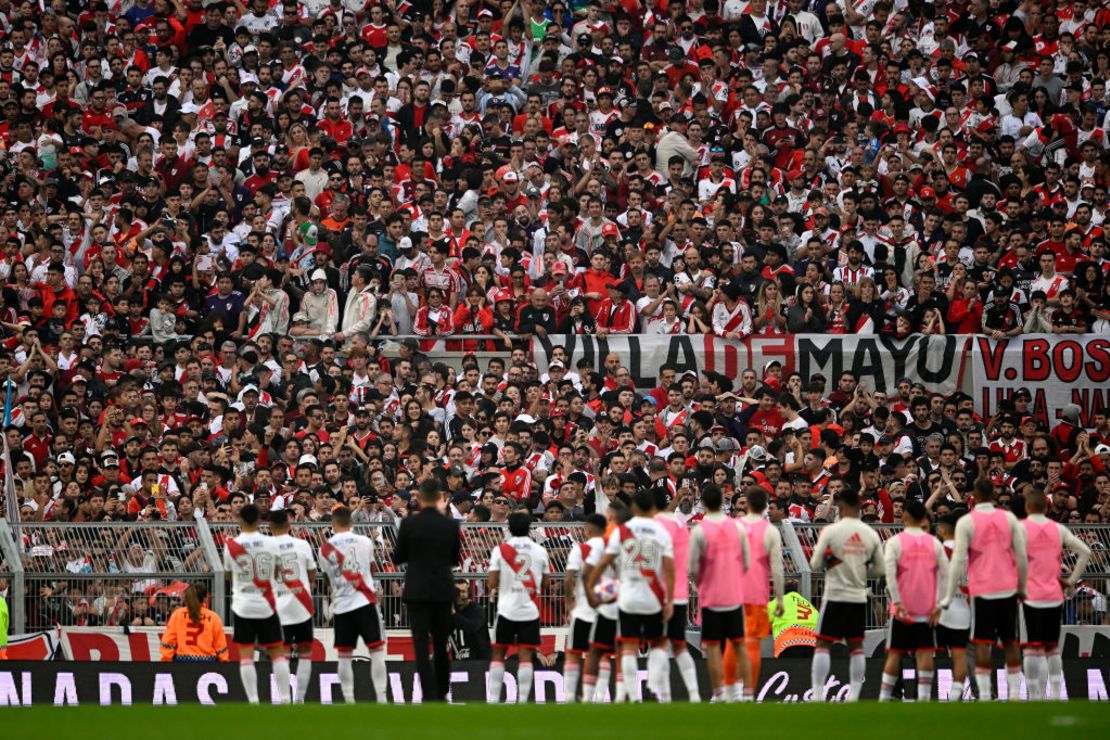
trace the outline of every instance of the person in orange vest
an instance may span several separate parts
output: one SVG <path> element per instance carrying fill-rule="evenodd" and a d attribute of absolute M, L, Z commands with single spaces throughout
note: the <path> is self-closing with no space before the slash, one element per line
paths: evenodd
<path fill-rule="evenodd" d="M 175 610 L 171 616 L 161 639 L 161 662 L 227 662 L 229 658 L 224 626 L 220 617 L 206 606 L 208 590 L 204 584 L 198 583 L 188 587 L 184 594 L 185 605 Z"/>

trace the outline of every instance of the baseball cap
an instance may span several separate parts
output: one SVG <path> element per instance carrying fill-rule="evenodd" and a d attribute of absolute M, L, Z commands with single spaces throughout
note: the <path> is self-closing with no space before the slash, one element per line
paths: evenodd
<path fill-rule="evenodd" d="M 615 223 L 609 222 L 603 225 L 601 233 L 602 237 L 619 237 L 619 231 Z"/>
<path fill-rule="evenodd" d="M 317 269 L 312 272 L 310 280 L 315 281 L 319 280 L 322 281 L 327 281 L 327 276 L 326 272 L 322 269 Z"/>

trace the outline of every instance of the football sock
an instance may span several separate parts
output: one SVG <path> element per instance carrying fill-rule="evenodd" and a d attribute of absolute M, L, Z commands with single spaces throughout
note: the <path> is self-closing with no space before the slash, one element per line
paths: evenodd
<path fill-rule="evenodd" d="M 245 659 L 240 661 L 240 666 L 239 671 L 246 695 L 250 704 L 259 704 L 259 693 L 256 668 L 252 659 Z"/>
<path fill-rule="evenodd" d="M 354 676 L 352 658 L 349 652 L 346 657 L 340 656 L 338 660 L 338 673 L 341 689 L 344 699 L 347 704 L 355 704 L 354 685 Z"/>
<path fill-rule="evenodd" d="M 588 674 L 583 676 L 582 681 L 582 701 L 585 703 L 592 703 L 595 695 L 597 684 L 597 676 Z"/>
<path fill-rule="evenodd" d="M 1013 665 L 1006 665 L 1007 701 L 1013 702 L 1020 701 L 1020 691 L 1021 663 Z"/>
<path fill-rule="evenodd" d="M 386 652 L 384 648 L 380 648 L 371 652 L 370 656 L 371 668 L 371 677 L 375 692 L 375 698 L 377 703 L 382 704 L 388 703 L 387 687 L 388 679 L 388 675 L 386 663 Z"/>
<path fill-rule="evenodd" d="M 698 683 L 696 665 L 688 650 L 682 650 L 674 659 L 679 671 L 688 694 L 688 701 L 695 703 L 701 701 Z"/>
<path fill-rule="evenodd" d="M 627 694 L 625 685 L 623 679 L 621 665 L 621 659 L 618 653 L 614 658 L 614 666 L 615 675 L 613 703 L 621 703 L 630 699 Z"/>
<path fill-rule="evenodd" d="M 666 648 L 652 648 L 649 652 L 648 662 L 649 680 L 653 692 L 660 703 L 669 703 L 671 699 L 670 684 L 670 671 L 669 658 Z"/>
<path fill-rule="evenodd" d="M 917 692 L 917 700 L 920 702 L 927 702 L 931 700 L 931 691 L 934 675 L 934 671 L 923 671 L 919 670 L 917 673 L 917 681 L 918 685 Z"/>
<path fill-rule="evenodd" d="M 956 681 L 954 679 L 950 686 L 948 694 L 948 702 L 958 702 L 962 700 L 965 688 L 965 681 Z"/>
<path fill-rule="evenodd" d="M 602 703 L 609 689 L 612 673 L 612 666 L 609 658 L 600 658 L 599 670 L 595 680 L 596 682 L 594 692 L 592 699 L 593 703 Z"/>
<path fill-rule="evenodd" d="M 1048 698 L 1052 701 L 1058 701 L 1062 698 L 1063 690 L 1063 675 L 1062 660 L 1058 646 L 1050 650 L 1047 656 L 1046 662 L 1048 681 Z"/>
<path fill-rule="evenodd" d="M 521 662 L 518 666 L 517 676 L 518 686 L 518 704 L 524 704 L 528 702 L 532 690 L 534 673 L 532 662 Z"/>
<path fill-rule="evenodd" d="M 272 659 L 273 674 L 276 685 L 277 696 L 280 704 L 289 704 L 291 701 L 290 689 L 291 691 L 290 668 L 289 659 L 285 656 L 279 656 Z"/>
<path fill-rule="evenodd" d="M 565 703 L 575 703 L 576 699 L 577 687 L 580 671 L 580 664 L 576 664 L 570 665 L 565 665 L 564 672 L 564 699 Z"/>
<path fill-rule="evenodd" d="M 991 676 L 991 669 L 976 666 L 975 671 L 975 679 L 979 695 L 979 701 L 989 701 L 992 699 Z"/>
<path fill-rule="evenodd" d="M 487 692 L 487 703 L 496 704 L 500 702 L 501 691 L 504 679 L 505 667 L 503 661 L 492 661 L 489 670 L 489 684 Z"/>
<path fill-rule="evenodd" d="M 865 677 L 865 652 L 861 649 L 850 652 L 849 668 L 850 686 L 848 698 L 850 702 L 858 701 L 860 696 Z"/>
<path fill-rule="evenodd" d="M 296 671 L 297 684 L 296 697 L 297 703 L 304 703 L 309 686 L 311 682 L 312 668 L 312 661 L 306 657 L 298 657 L 298 663 Z"/>
<path fill-rule="evenodd" d="M 811 670 L 812 696 L 811 701 L 817 702 L 821 702 L 825 701 L 824 692 L 825 683 L 830 669 L 830 655 L 828 650 L 823 648 L 816 648 L 812 659 Z"/>
<path fill-rule="evenodd" d="M 634 703 L 638 703 L 642 701 L 640 689 L 640 684 L 638 676 L 638 661 L 635 653 L 623 653 L 620 655 L 622 679 L 625 689 L 627 700 Z"/>
<path fill-rule="evenodd" d="M 884 672 L 882 675 L 881 681 L 879 701 L 882 702 L 891 701 L 893 692 L 898 679 L 897 675 Z"/>
<path fill-rule="evenodd" d="M 1047 678 L 1047 670 L 1041 670 L 1047 668 L 1047 663 L 1043 651 L 1032 647 L 1024 649 L 1023 665 L 1026 682 L 1028 701 L 1042 701 L 1045 697 L 1045 682 Z"/>

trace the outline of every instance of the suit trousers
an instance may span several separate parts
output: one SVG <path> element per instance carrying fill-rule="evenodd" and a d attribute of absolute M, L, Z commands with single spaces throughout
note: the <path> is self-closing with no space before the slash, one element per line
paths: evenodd
<path fill-rule="evenodd" d="M 420 676 L 424 701 L 446 701 L 449 688 L 450 665 L 447 646 L 452 627 L 451 601 L 410 601 L 406 603 L 410 620 L 417 669 Z M 431 641 L 431 654 L 429 654 L 429 637 Z"/>

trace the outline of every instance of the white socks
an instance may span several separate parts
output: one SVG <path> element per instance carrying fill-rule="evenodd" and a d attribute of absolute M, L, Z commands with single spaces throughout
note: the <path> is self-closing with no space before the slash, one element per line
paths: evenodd
<path fill-rule="evenodd" d="M 351 655 L 347 653 L 346 657 L 339 657 L 338 662 L 338 673 L 340 685 L 344 700 L 348 704 L 355 704 L 354 687 L 354 677 L 352 659 Z"/>
<path fill-rule="evenodd" d="M 948 702 L 957 702 L 961 701 L 964 695 L 965 687 L 965 681 L 955 681 L 954 679 L 950 686 L 948 694 Z"/>
<path fill-rule="evenodd" d="M 1051 701 L 1057 701 L 1061 700 L 1063 693 L 1063 679 L 1062 658 L 1059 652 L 1059 647 L 1057 646 L 1048 653 L 1046 661 L 1048 681 L 1048 699 Z"/>
<path fill-rule="evenodd" d="M 657 648 L 650 648 L 648 658 L 649 684 L 659 703 L 667 703 L 671 702 L 669 656 L 666 648 Z"/>
<path fill-rule="evenodd" d="M 524 704 L 528 702 L 534 681 L 533 662 L 522 662 L 518 665 L 517 679 L 518 685 L 518 704 Z"/>
<path fill-rule="evenodd" d="M 692 703 L 700 702 L 700 693 L 697 678 L 696 665 L 688 650 L 684 649 L 675 656 L 675 663 L 677 667 L 688 694 L 688 701 Z"/>
<path fill-rule="evenodd" d="M 599 670 L 596 679 L 595 689 L 592 698 L 592 703 L 602 703 L 610 684 L 612 673 L 612 666 L 609 658 L 601 657 L 599 664 Z"/>
<path fill-rule="evenodd" d="M 307 657 L 300 657 L 298 654 L 298 663 L 296 671 L 297 684 L 296 703 L 303 704 L 311 681 L 312 669 L 312 661 Z"/>
<path fill-rule="evenodd" d="M 1006 667 L 1007 701 L 1012 702 L 1020 701 L 1020 690 L 1021 668 L 1020 664 Z"/>
<path fill-rule="evenodd" d="M 830 655 L 828 649 L 816 648 L 812 659 L 811 670 L 812 696 L 811 701 L 816 702 L 822 702 L 825 700 L 824 691 L 825 684 L 830 668 Z"/>
<path fill-rule="evenodd" d="M 881 680 L 879 702 L 886 702 L 892 700 L 893 691 L 898 679 L 897 674 L 890 674 L 884 671 Z"/>
<path fill-rule="evenodd" d="M 919 671 L 917 673 L 917 700 L 920 702 L 927 702 L 931 700 L 931 689 L 934 676 L 934 671 Z"/>
<path fill-rule="evenodd" d="M 577 686 L 580 673 L 580 663 L 566 664 L 564 668 L 563 684 L 564 688 L 564 703 L 575 703 L 577 698 Z"/>
<path fill-rule="evenodd" d="M 622 681 L 624 685 L 627 698 L 631 703 L 640 703 L 642 700 L 638 675 L 638 661 L 635 653 L 622 653 L 620 656 L 622 677 Z"/>
<path fill-rule="evenodd" d="M 240 663 L 239 671 L 246 695 L 250 704 L 259 704 L 259 693 L 256 668 L 252 659 L 242 659 Z"/>
<path fill-rule="evenodd" d="M 979 695 L 979 701 L 991 701 L 992 697 L 991 674 L 990 668 L 983 668 L 975 666 L 975 680 Z"/>
<path fill-rule="evenodd" d="M 1024 653 L 1023 664 L 1027 690 L 1027 701 L 1044 701 L 1048 679 L 1048 662 L 1043 650 L 1035 648 L 1027 648 Z"/>
<path fill-rule="evenodd" d="M 290 666 L 287 656 L 280 656 L 272 659 L 273 673 L 274 679 L 276 683 L 276 689 L 280 704 L 287 704 L 291 703 Z"/>
<path fill-rule="evenodd" d="M 487 691 L 487 703 L 492 704 L 496 704 L 500 702 L 502 686 L 504 681 L 505 667 L 503 661 L 494 661 L 490 663 L 489 674 L 489 685 Z"/>
<path fill-rule="evenodd" d="M 380 704 L 384 704 L 388 703 L 387 689 L 388 677 L 386 662 L 386 652 L 384 648 L 380 648 L 371 652 L 370 656 L 371 660 L 371 677 L 375 692 L 376 703 Z"/>
<path fill-rule="evenodd" d="M 859 700 L 865 677 L 865 653 L 861 648 L 860 650 L 851 651 L 849 665 L 850 687 L 848 697 L 848 702 L 855 702 Z"/>

